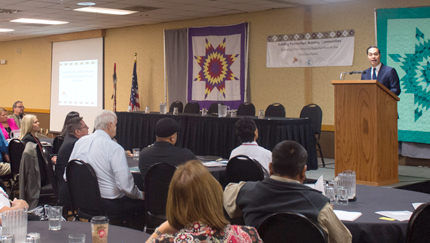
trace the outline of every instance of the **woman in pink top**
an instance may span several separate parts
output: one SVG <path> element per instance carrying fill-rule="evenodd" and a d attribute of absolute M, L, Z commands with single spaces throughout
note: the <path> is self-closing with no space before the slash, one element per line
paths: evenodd
<path fill-rule="evenodd" d="M 7 111 L 5 108 L 1 107 L 0 108 L 0 128 L 6 140 L 7 139 L 12 138 L 10 137 L 11 131 L 15 130 L 19 130 L 19 129 L 15 122 L 13 118 L 7 118 Z"/>

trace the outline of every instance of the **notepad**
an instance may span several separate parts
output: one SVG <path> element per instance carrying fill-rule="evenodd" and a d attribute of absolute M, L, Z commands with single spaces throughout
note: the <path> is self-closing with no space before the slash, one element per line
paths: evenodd
<path fill-rule="evenodd" d="M 395 219 L 399 221 L 404 221 L 409 220 L 412 214 L 412 212 L 406 210 L 404 211 L 378 211 L 374 213 L 379 214 L 386 217 Z"/>
<path fill-rule="evenodd" d="M 360 212 L 351 212 L 340 210 L 333 210 L 337 217 L 342 221 L 354 221 L 362 215 L 362 213 Z"/>

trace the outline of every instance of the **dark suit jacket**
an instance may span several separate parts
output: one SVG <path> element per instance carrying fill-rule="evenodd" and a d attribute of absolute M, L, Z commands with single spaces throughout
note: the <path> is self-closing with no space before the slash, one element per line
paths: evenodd
<path fill-rule="evenodd" d="M 380 69 L 378 73 L 377 80 L 379 82 L 389 89 L 391 91 L 398 96 L 401 92 L 400 87 L 398 74 L 394 68 L 382 64 Z M 367 69 L 362 73 L 361 80 L 371 80 L 372 73 L 371 72 L 371 68 Z"/>
<path fill-rule="evenodd" d="M 56 177 L 58 188 L 59 200 L 61 204 L 66 205 L 70 205 L 70 201 L 69 190 L 67 183 L 64 181 L 63 176 L 66 167 L 75 144 L 78 139 L 73 135 L 67 134 L 65 138 L 63 143 L 60 148 L 57 155 L 57 162 L 55 166 L 56 172 Z"/>

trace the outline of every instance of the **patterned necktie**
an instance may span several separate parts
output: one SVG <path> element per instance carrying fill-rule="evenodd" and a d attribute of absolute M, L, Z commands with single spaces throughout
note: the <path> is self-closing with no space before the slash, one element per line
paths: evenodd
<path fill-rule="evenodd" d="M 376 80 L 377 79 L 376 72 L 376 68 L 373 68 L 373 71 L 372 80 Z"/>

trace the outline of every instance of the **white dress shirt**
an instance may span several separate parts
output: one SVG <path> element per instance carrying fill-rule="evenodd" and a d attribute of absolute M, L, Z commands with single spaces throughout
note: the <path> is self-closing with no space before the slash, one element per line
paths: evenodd
<path fill-rule="evenodd" d="M 272 159 L 272 155 L 271 151 L 264 148 L 258 145 L 257 142 L 253 141 L 254 142 L 246 142 L 239 146 L 233 150 L 232 151 L 230 155 L 230 159 L 239 155 L 245 155 L 256 160 L 269 172 L 269 166 L 268 166 Z"/>
<path fill-rule="evenodd" d="M 142 192 L 136 186 L 126 160 L 124 149 L 119 144 L 112 140 L 106 132 L 102 130 L 96 130 L 93 134 L 82 137 L 76 143 L 69 159 L 69 161 L 73 159 L 79 159 L 91 165 L 95 171 L 97 176 L 101 195 L 102 198 L 109 199 L 115 199 L 123 197 L 125 195 L 131 198 L 144 199 Z"/>

